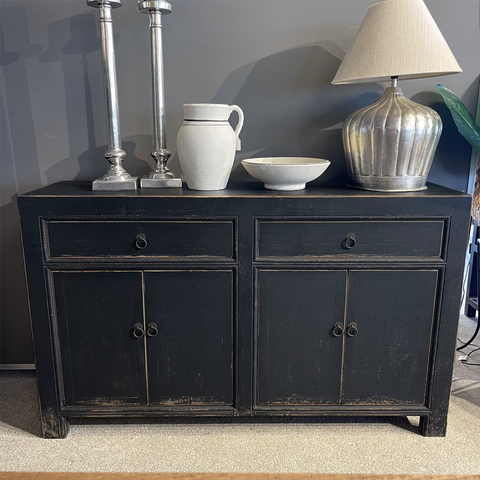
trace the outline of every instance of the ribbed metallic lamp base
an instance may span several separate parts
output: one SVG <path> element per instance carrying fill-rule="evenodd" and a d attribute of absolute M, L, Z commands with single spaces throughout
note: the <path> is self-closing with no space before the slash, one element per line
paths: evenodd
<path fill-rule="evenodd" d="M 343 140 L 349 176 L 349 186 L 375 191 L 394 192 L 416 191 L 425 189 L 426 182 L 442 130 L 442 123 L 440 117 L 434 110 L 411 101 L 403 95 L 399 87 L 389 87 L 377 101 L 372 105 L 356 111 L 346 119 L 343 128 Z"/>
<path fill-rule="evenodd" d="M 427 176 L 382 177 L 376 176 L 357 176 L 349 174 L 349 181 L 348 186 L 358 188 L 374 191 L 385 192 L 396 192 L 419 191 L 427 189 L 426 184 Z"/>

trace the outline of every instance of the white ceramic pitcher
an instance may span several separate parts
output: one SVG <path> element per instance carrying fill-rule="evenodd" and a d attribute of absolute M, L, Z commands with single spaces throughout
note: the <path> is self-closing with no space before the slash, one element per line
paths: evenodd
<path fill-rule="evenodd" d="M 188 188 L 195 190 L 223 190 L 226 186 L 234 163 L 235 151 L 241 149 L 239 135 L 243 126 L 244 118 L 243 111 L 237 105 L 214 104 L 184 104 L 184 121 L 177 134 L 177 149 L 179 160 L 183 173 L 183 178 L 187 184 Z M 238 112 L 239 120 L 234 131 L 228 121 L 230 116 L 233 111 Z"/>

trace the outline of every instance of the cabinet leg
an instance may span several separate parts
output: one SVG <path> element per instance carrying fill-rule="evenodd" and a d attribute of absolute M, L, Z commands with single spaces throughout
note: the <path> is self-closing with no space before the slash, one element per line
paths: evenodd
<path fill-rule="evenodd" d="M 65 418 L 56 413 L 51 409 L 42 412 L 42 425 L 43 437 L 49 439 L 59 439 L 64 438 L 67 436 L 69 429 L 69 421 Z"/>
<path fill-rule="evenodd" d="M 465 315 L 468 317 L 472 318 L 476 316 L 476 310 L 471 306 L 467 304 L 465 308 Z M 468 300 L 467 301 L 468 303 Z"/>
<path fill-rule="evenodd" d="M 423 436 L 430 437 L 443 437 L 446 435 L 447 419 L 447 415 L 435 416 L 430 415 L 426 417 L 420 417 L 420 432 Z"/>

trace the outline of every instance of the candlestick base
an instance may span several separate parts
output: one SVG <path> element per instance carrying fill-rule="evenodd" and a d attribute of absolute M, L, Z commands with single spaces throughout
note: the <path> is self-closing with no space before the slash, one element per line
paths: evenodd
<path fill-rule="evenodd" d="M 181 178 L 171 177 L 156 178 L 152 176 L 145 176 L 140 179 L 140 188 L 177 188 L 182 187 L 182 182 Z"/>
<path fill-rule="evenodd" d="M 105 179 L 105 177 L 100 177 L 102 178 L 97 179 L 92 182 L 92 190 L 97 191 L 118 191 L 133 190 L 137 190 L 137 183 L 138 177 L 131 177 L 127 179 Z"/>
<path fill-rule="evenodd" d="M 146 176 L 140 180 L 140 187 L 145 188 L 163 188 L 180 187 L 182 186 L 182 182 L 180 178 L 176 178 L 174 174 L 168 169 L 167 162 L 172 153 L 165 149 L 159 149 L 152 152 L 150 152 L 156 163 L 155 168 Z"/>

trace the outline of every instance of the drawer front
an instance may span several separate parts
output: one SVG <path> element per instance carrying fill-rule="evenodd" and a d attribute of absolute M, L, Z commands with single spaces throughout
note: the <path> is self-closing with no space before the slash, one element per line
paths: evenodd
<path fill-rule="evenodd" d="M 47 221 L 45 226 L 47 242 L 47 259 L 56 259 L 78 257 L 97 257 L 102 259 L 120 257 L 128 258 L 141 257 L 171 257 L 175 258 L 196 257 L 219 257 L 223 259 L 234 259 L 236 255 L 234 228 L 234 221 L 213 221 L 74 221 Z"/>
<path fill-rule="evenodd" d="M 316 260 L 320 257 L 346 257 L 352 258 L 385 257 L 429 257 L 437 259 L 443 256 L 445 221 L 441 220 L 376 220 L 354 221 L 279 221 L 257 220 L 257 237 L 256 260 L 266 259 L 283 261 L 289 257 L 293 260 Z"/>

